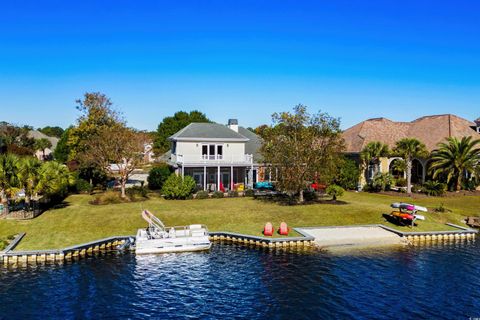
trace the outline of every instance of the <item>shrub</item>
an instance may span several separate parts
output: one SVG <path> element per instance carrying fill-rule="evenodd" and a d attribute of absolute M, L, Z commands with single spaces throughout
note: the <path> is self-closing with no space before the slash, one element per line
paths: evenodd
<path fill-rule="evenodd" d="M 208 199 L 209 197 L 209 193 L 207 191 L 201 190 L 196 193 L 196 195 L 195 199 Z"/>
<path fill-rule="evenodd" d="M 172 173 L 162 186 L 162 192 L 166 199 L 187 199 L 191 195 L 192 195 L 195 188 L 195 182 L 193 178 L 189 176 L 182 177 L 174 173 Z"/>
<path fill-rule="evenodd" d="M 127 196 L 133 200 L 139 197 L 143 198 L 147 198 L 148 196 L 148 191 L 146 187 L 143 187 L 136 186 L 126 189 L 126 192 Z"/>
<path fill-rule="evenodd" d="M 416 193 L 420 193 L 423 192 L 423 186 L 420 184 L 413 184 L 412 187 L 412 192 Z"/>
<path fill-rule="evenodd" d="M 224 197 L 224 193 L 220 191 L 216 191 L 212 194 L 212 198 L 222 198 Z"/>
<path fill-rule="evenodd" d="M 362 191 L 367 192 L 372 192 L 376 191 L 371 184 L 367 183 L 368 184 L 364 184 L 362 187 Z"/>
<path fill-rule="evenodd" d="M 79 178 L 75 180 L 75 191 L 79 193 L 89 193 L 92 191 L 92 187 L 89 182 L 83 179 Z"/>
<path fill-rule="evenodd" d="M 253 197 L 254 195 L 254 190 L 252 189 L 248 189 L 244 191 L 244 196 L 247 197 Z"/>
<path fill-rule="evenodd" d="M 422 192 L 430 196 L 440 196 L 445 194 L 447 186 L 444 184 L 440 182 L 436 181 L 428 181 L 423 184 L 423 185 L 421 189 Z"/>
<path fill-rule="evenodd" d="M 124 202 L 124 201 L 120 196 L 119 192 L 110 190 L 96 196 L 90 203 L 96 205 L 116 204 Z"/>
<path fill-rule="evenodd" d="M 393 184 L 394 180 L 393 176 L 389 173 L 382 173 L 378 172 L 373 178 L 371 182 L 372 189 L 376 191 L 381 191 L 390 190 L 390 189 Z"/>
<path fill-rule="evenodd" d="M 304 201 L 313 201 L 317 200 L 317 193 L 314 191 L 308 190 L 304 190 L 303 197 L 304 195 Z"/>
<path fill-rule="evenodd" d="M 477 188 L 479 184 L 477 179 L 472 178 L 472 179 L 467 180 L 462 182 L 462 188 L 463 190 L 467 190 L 471 191 L 476 189 Z"/>
<path fill-rule="evenodd" d="M 171 174 L 171 172 L 170 168 L 166 165 L 161 165 L 163 166 L 157 166 L 152 168 L 149 173 L 147 180 L 149 189 L 154 190 L 161 190 L 166 180 L 168 179 Z"/>
<path fill-rule="evenodd" d="M 341 160 L 337 166 L 338 172 L 336 176 L 333 180 L 334 184 L 338 185 L 345 189 L 349 189 L 352 190 L 357 189 L 359 179 L 360 175 L 360 171 L 359 167 L 355 161 L 346 157 Z"/>
<path fill-rule="evenodd" d="M 437 207 L 433 209 L 435 210 L 433 211 L 442 213 L 447 212 L 451 212 L 453 211 L 445 207 L 443 203 L 442 203 Z"/>
<path fill-rule="evenodd" d="M 238 191 L 236 191 L 230 190 L 228 193 L 228 197 L 238 197 L 239 195 Z"/>
<path fill-rule="evenodd" d="M 341 197 L 344 193 L 344 189 L 340 186 L 334 184 L 327 186 L 326 193 L 331 196 L 332 196 L 334 201 L 338 200 L 337 199 L 337 197 Z"/>
<path fill-rule="evenodd" d="M 398 187 L 405 187 L 407 186 L 407 182 L 405 178 L 397 178 L 395 181 L 395 185 Z"/>

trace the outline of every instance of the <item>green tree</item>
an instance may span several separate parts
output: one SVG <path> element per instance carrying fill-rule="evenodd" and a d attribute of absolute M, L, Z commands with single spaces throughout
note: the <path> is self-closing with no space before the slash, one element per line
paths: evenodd
<path fill-rule="evenodd" d="M 18 157 L 12 154 L 5 154 L 0 156 L 0 200 L 4 207 L 4 213 L 8 213 L 8 209 L 9 199 L 18 189 L 18 177 L 17 175 Z"/>
<path fill-rule="evenodd" d="M 392 175 L 391 174 L 387 172 L 385 173 L 377 172 L 374 176 L 371 182 L 371 187 L 376 191 L 382 191 L 389 190 L 394 183 L 394 179 Z"/>
<path fill-rule="evenodd" d="M 35 145 L 34 145 L 36 150 L 41 150 L 42 152 L 42 159 L 45 160 L 46 160 L 45 151 L 47 148 L 51 148 L 52 147 L 52 143 L 48 139 L 44 138 L 39 139 L 35 140 Z"/>
<path fill-rule="evenodd" d="M 147 180 L 149 189 L 154 190 L 161 190 L 165 182 L 171 174 L 172 172 L 169 167 L 168 165 L 164 164 L 164 165 L 153 167 L 150 171 Z"/>
<path fill-rule="evenodd" d="M 388 145 L 385 144 L 379 141 L 372 141 L 367 144 L 362 150 L 360 154 L 360 159 L 361 157 L 364 172 L 367 179 L 371 179 L 378 171 L 379 173 L 380 158 L 389 156 L 390 152 Z M 372 175 L 368 174 L 369 168 L 372 168 Z"/>
<path fill-rule="evenodd" d="M 29 137 L 29 132 L 31 129 L 31 127 L 25 126 L 21 127 L 9 124 L 10 123 L 2 122 L 0 124 L 0 138 L 2 141 L 2 153 L 12 153 L 18 155 L 32 155 L 34 152 L 34 144 L 35 140 Z"/>
<path fill-rule="evenodd" d="M 265 130 L 268 130 L 269 126 L 265 124 L 264 124 L 262 125 L 261 125 L 257 127 L 253 130 L 254 133 L 263 138 L 265 133 Z"/>
<path fill-rule="evenodd" d="M 42 163 L 42 164 L 38 171 L 38 182 L 35 189 L 36 192 L 43 194 L 47 196 L 64 195 L 68 191 L 68 187 L 75 183 L 75 179 L 74 175 L 70 172 L 66 166 L 55 161 L 50 161 Z"/>
<path fill-rule="evenodd" d="M 332 196 L 332 200 L 335 201 L 337 200 L 337 197 L 339 197 L 343 196 L 344 192 L 344 189 L 340 186 L 334 184 L 327 186 L 326 193 L 331 196 Z"/>
<path fill-rule="evenodd" d="M 432 152 L 430 170 L 433 174 L 434 179 L 441 175 L 446 176 L 447 183 L 453 182 L 454 187 L 456 191 L 459 191 L 468 174 L 475 175 L 476 171 L 478 168 L 480 160 L 480 140 L 473 140 L 472 137 L 464 137 L 460 140 L 454 137 L 449 137 L 447 141 L 439 144 L 437 149 Z"/>
<path fill-rule="evenodd" d="M 54 155 L 54 159 L 62 163 L 66 163 L 68 161 L 70 152 L 70 148 L 68 143 L 69 141 L 69 137 L 70 131 L 73 127 L 68 127 L 62 134 L 58 142 L 53 154 Z"/>
<path fill-rule="evenodd" d="M 351 190 L 356 189 L 359 181 L 360 174 L 360 170 L 357 162 L 348 158 L 344 157 L 338 160 L 338 166 L 337 173 L 333 180 L 334 184 L 341 186 L 345 189 L 349 189 Z"/>
<path fill-rule="evenodd" d="M 155 153 L 160 155 L 164 153 L 170 149 L 170 143 L 168 140 L 169 137 L 185 127 L 191 123 L 196 122 L 210 122 L 206 115 L 199 111 L 195 110 L 188 113 L 183 111 L 176 112 L 173 116 L 165 117 L 159 125 L 156 134 L 154 142 L 154 147 Z"/>
<path fill-rule="evenodd" d="M 406 174 L 407 184 L 407 193 L 410 194 L 412 185 L 411 184 L 411 178 L 412 162 L 414 158 L 425 158 L 429 155 L 424 144 L 418 140 L 414 138 L 405 138 L 396 142 L 396 145 L 394 149 L 394 153 L 405 161 Z"/>
<path fill-rule="evenodd" d="M 341 136 L 340 123 L 338 119 L 332 117 L 325 113 L 318 113 L 314 115 L 308 114 L 306 106 L 296 105 L 293 113 L 286 112 L 272 114 L 273 126 L 265 130 L 264 139 L 261 150 L 265 163 L 269 163 L 278 174 L 276 188 L 291 195 L 299 194 L 299 203 L 304 203 L 303 192 L 312 181 L 328 181 L 337 169 L 337 163 L 345 146 Z"/>
<path fill-rule="evenodd" d="M 37 130 L 41 132 L 50 137 L 54 137 L 61 138 L 64 132 L 64 129 L 60 127 L 56 126 L 47 126 L 43 128 L 38 128 Z"/>
<path fill-rule="evenodd" d="M 137 132 L 121 123 L 102 128 L 96 132 L 98 133 L 90 139 L 88 149 L 87 147 L 80 158 L 82 162 L 90 163 L 97 167 L 108 171 L 111 175 L 119 178 L 122 199 L 126 197 L 126 184 L 130 175 L 135 168 L 142 160 L 141 154 L 144 149 L 143 142 L 143 135 Z"/>
<path fill-rule="evenodd" d="M 162 193 L 166 199 L 187 199 L 193 192 L 195 188 L 195 181 L 192 177 L 188 176 L 182 177 L 173 172 L 165 182 L 162 188 Z"/>
<path fill-rule="evenodd" d="M 24 189 L 25 195 L 25 202 L 28 208 L 30 208 L 30 203 L 33 196 L 37 190 L 38 181 L 39 175 L 39 171 L 41 167 L 41 162 L 37 158 L 33 157 L 25 157 L 18 160 L 17 166 L 17 174 L 19 187 Z"/>
<path fill-rule="evenodd" d="M 89 148 L 90 140 L 96 136 L 101 129 L 116 125 L 124 122 L 121 118 L 118 112 L 113 109 L 111 100 L 104 94 L 97 92 L 92 93 L 85 93 L 83 100 L 79 99 L 76 102 L 77 104 L 76 108 L 82 113 L 77 120 L 77 125 L 71 128 L 68 136 L 69 160 L 73 160 L 79 158 L 76 156 Z"/>

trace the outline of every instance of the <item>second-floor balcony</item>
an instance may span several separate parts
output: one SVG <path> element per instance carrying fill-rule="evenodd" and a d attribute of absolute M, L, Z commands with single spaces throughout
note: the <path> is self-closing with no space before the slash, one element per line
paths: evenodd
<path fill-rule="evenodd" d="M 253 156 L 249 154 L 233 155 L 209 155 L 187 154 L 184 155 L 179 154 L 175 155 L 172 155 L 172 160 L 177 163 L 181 164 L 185 164 L 196 165 L 196 164 L 203 165 L 207 164 L 216 165 L 231 165 L 236 164 L 245 165 L 249 165 L 253 164 Z"/>

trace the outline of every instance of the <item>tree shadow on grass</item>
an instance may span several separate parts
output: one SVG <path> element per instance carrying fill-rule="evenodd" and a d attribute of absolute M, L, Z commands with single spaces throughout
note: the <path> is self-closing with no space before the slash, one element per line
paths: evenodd
<path fill-rule="evenodd" d="M 70 206 L 70 203 L 66 201 L 62 201 L 51 205 L 46 208 L 48 211 L 48 209 L 53 210 L 62 209 L 67 207 Z"/>
<path fill-rule="evenodd" d="M 272 203 L 284 206 L 299 206 L 319 204 L 342 205 L 348 204 L 349 203 L 344 201 L 338 200 L 329 199 L 309 198 L 305 197 L 304 202 L 299 204 L 297 197 L 286 195 L 288 194 L 269 194 L 267 195 L 260 195 L 262 196 L 256 195 L 254 198 L 255 200 L 267 203 Z"/>

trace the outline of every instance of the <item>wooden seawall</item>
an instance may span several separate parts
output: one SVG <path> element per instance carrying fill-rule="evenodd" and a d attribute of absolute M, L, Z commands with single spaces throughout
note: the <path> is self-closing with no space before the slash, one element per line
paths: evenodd
<path fill-rule="evenodd" d="M 293 237 L 271 238 L 253 236 L 229 232 L 210 232 L 210 241 L 220 242 L 235 243 L 258 247 L 269 248 L 297 247 L 302 246 L 312 246 L 314 243 L 314 237 L 306 234 L 296 228 L 292 228 L 302 236 L 298 237 Z"/>
<path fill-rule="evenodd" d="M 0 251 L 0 263 L 4 265 L 10 265 L 44 263 L 61 263 L 85 257 L 93 254 L 118 250 L 118 247 L 134 236 L 115 236 L 61 249 L 49 250 L 13 251 L 25 235 L 25 233 L 21 233 L 2 251 Z M 247 245 L 262 248 L 287 248 L 310 247 L 315 245 L 315 238 L 304 232 L 298 228 L 292 228 L 302 236 L 296 237 L 290 237 L 274 238 L 260 237 L 228 232 L 210 232 L 210 240 L 214 242 Z M 394 233 L 414 244 L 419 243 L 433 243 L 439 241 L 454 241 L 473 240 L 479 231 L 472 229 L 452 224 L 447 224 L 457 229 L 455 230 L 430 232 L 403 232 L 380 224 L 367 226 L 377 226 Z"/>
<path fill-rule="evenodd" d="M 424 242 L 447 241 L 472 240 L 477 236 L 478 230 L 473 229 L 449 223 L 445 224 L 458 230 L 439 231 L 423 232 L 402 232 L 389 227 L 382 225 L 378 225 L 387 230 L 397 234 L 402 237 L 409 241 L 409 243 L 414 244 Z"/>
<path fill-rule="evenodd" d="M 6 250 L 0 252 L 0 263 L 5 265 L 16 264 L 55 262 L 62 262 L 84 257 L 96 253 L 117 250 L 117 246 L 123 244 L 130 236 L 116 236 L 102 239 L 82 244 L 61 249 L 49 250 L 14 251 L 12 251 L 18 244 L 25 234 L 23 233 L 17 236 L 5 249 Z"/>

